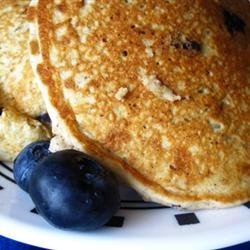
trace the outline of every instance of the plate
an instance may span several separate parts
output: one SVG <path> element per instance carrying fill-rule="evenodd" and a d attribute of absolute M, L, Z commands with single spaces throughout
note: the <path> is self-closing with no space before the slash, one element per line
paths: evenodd
<path fill-rule="evenodd" d="M 124 249 L 151 250 L 155 249 L 159 250 L 174 249 L 216 249 L 242 243 L 250 240 L 250 202 L 240 206 L 226 209 L 193 211 L 180 210 L 142 201 L 139 196 L 127 187 L 121 187 L 122 205 L 120 211 L 112 218 L 110 222 L 101 229 L 93 232 L 81 232 L 65 231 L 54 228 L 38 215 L 31 200 L 27 194 L 17 187 L 13 179 L 13 175 L 11 166 L 1 162 L 0 169 L 0 234 L 15 240 L 41 247 L 52 249 L 85 249 L 92 250 L 107 249 L 111 250 Z"/>

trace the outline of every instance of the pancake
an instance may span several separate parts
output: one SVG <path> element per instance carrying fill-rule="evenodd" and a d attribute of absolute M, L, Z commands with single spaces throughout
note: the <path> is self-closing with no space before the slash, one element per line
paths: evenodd
<path fill-rule="evenodd" d="M 233 206 L 250 200 L 250 30 L 250 5 L 248 1 L 235 1 L 231 7 L 224 6 L 224 1 L 207 1 L 203 0 L 183 1 L 166 0 L 142 1 L 127 1 L 33 0 L 28 13 L 28 19 L 30 23 L 30 53 L 31 63 L 52 121 L 52 126 L 56 135 L 51 146 L 55 151 L 64 148 L 74 148 L 90 154 L 114 172 L 141 194 L 144 199 L 167 205 L 179 206 L 192 209 L 219 208 Z"/>
<path fill-rule="evenodd" d="M 26 20 L 26 12 L 30 1 L 26 0 L 4 0 L 1 1 L 0 20 L 0 31 L 1 35 L 0 42 L 1 43 L 0 50 L 0 81 L 1 103 L 8 106 L 9 105 L 22 113 L 35 117 L 46 111 L 44 103 L 39 90 L 36 84 L 34 75 L 29 62 L 28 41 L 28 23 Z"/>
<path fill-rule="evenodd" d="M 26 20 L 26 12 L 30 1 L 22 0 L 1 0 L 0 19 L 0 103 L 1 110 L 0 123 L 0 160 L 7 161 L 13 160 L 23 147 L 37 139 L 45 139 L 49 137 L 50 133 L 47 128 L 33 118 L 39 117 L 46 112 L 45 106 L 39 89 L 36 84 L 34 75 L 29 62 L 29 56 L 28 41 L 29 37 L 28 28 L 28 23 Z"/>
<path fill-rule="evenodd" d="M 0 123 L 0 161 L 13 161 L 21 150 L 27 145 L 35 141 L 42 140 L 50 138 L 50 131 L 43 125 L 38 121 L 22 114 L 14 109 L 10 107 L 6 107 L 1 110 Z"/>

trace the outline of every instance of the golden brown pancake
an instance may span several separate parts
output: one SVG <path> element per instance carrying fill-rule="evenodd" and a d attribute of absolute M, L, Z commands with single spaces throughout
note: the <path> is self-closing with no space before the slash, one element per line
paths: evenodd
<path fill-rule="evenodd" d="M 250 5 L 248 1 L 235 1 L 230 8 L 221 1 L 192 0 L 188 1 L 139 0 L 123 1 L 33 0 L 28 15 L 30 23 L 30 46 L 32 66 L 39 79 L 39 84 L 57 137 L 52 144 L 54 150 L 70 147 L 84 151 L 100 161 L 126 181 L 146 199 L 167 205 L 175 205 L 187 208 L 208 208 L 233 206 L 248 201 L 250 197 L 250 30 Z"/>
<path fill-rule="evenodd" d="M 1 110 L 0 123 L 0 161 L 13 161 L 23 148 L 29 144 L 35 141 L 49 139 L 51 135 L 48 128 L 38 121 L 26 115 L 22 114 L 14 109 L 10 107 L 6 107 Z"/>
<path fill-rule="evenodd" d="M 26 12 L 30 1 L 26 0 L 1 0 L 0 19 L 0 81 L 1 105 L 14 107 L 19 111 L 34 117 L 38 116 L 45 111 L 45 106 L 39 90 L 36 84 L 34 75 L 31 68 L 29 61 L 28 38 L 29 38 L 28 27 L 28 23 L 26 20 Z"/>
<path fill-rule="evenodd" d="M 30 1 L 22 0 L 2 0 L 0 11 L 0 45 L 0 105 L 1 109 L 0 118 L 0 160 L 9 161 L 13 160 L 23 147 L 35 140 L 48 138 L 50 134 L 47 128 L 34 119 L 45 112 L 45 106 L 39 90 L 36 84 L 34 75 L 29 62 L 29 57 L 28 40 L 29 36 L 28 29 L 28 23 L 26 20 L 26 13 Z"/>

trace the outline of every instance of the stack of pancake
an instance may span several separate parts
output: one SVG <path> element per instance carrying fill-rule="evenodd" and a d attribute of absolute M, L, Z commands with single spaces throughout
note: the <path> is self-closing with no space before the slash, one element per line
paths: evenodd
<path fill-rule="evenodd" d="M 49 114 L 52 120 L 53 138 L 51 144 L 51 151 L 72 148 L 83 151 L 97 159 L 141 194 L 144 199 L 164 204 L 196 209 L 232 206 L 248 201 L 250 196 L 250 3 L 246 0 L 237 1 L 173 0 L 129 0 L 98 1 L 66 0 L 32 0 L 27 16 L 30 26 L 30 61 Z"/>
<path fill-rule="evenodd" d="M 42 139 L 46 139 L 50 137 L 50 130 L 36 119 L 46 113 L 46 109 L 39 90 L 36 84 L 34 76 L 29 61 L 29 51 L 28 47 L 29 31 L 28 23 L 26 19 L 26 14 L 30 1 L 24 0 L 20 1 L 10 0 L 1 0 L 0 17 L 0 100 L 1 113 L 0 120 L 0 160 L 7 161 L 14 160 L 16 156 L 24 146 L 34 141 Z"/>

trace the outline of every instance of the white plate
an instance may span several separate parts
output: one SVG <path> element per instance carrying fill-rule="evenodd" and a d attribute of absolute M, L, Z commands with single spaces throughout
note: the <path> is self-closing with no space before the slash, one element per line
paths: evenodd
<path fill-rule="evenodd" d="M 116 216 L 111 224 L 98 231 L 86 233 L 87 232 L 80 232 L 64 231 L 53 228 L 38 215 L 34 211 L 34 206 L 28 195 L 18 188 L 11 180 L 13 178 L 11 170 L 6 166 L 0 165 L 0 235 L 8 237 L 26 243 L 50 249 L 80 249 L 95 250 L 106 249 L 110 250 L 137 249 L 149 250 L 184 249 L 215 249 L 229 246 L 248 241 L 250 240 L 250 203 L 237 207 L 228 209 L 218 210 L 199 211 L 193 212 L 161 207 L 151 203 L 137 202 L 139 197 L 130 190 L 123 188 L 121 191 L 122 195 L 122 199 L 128 201 L 122 203 L 122 208 Z"/>

